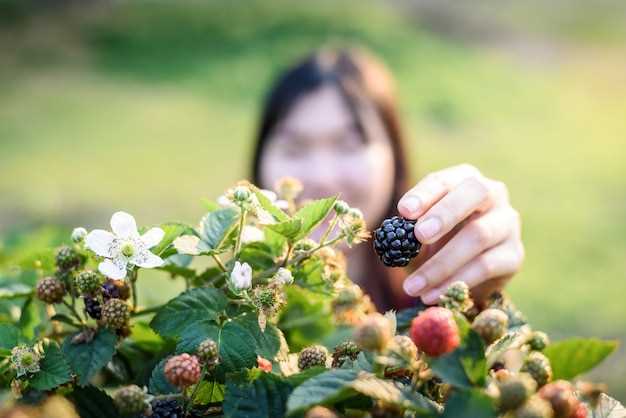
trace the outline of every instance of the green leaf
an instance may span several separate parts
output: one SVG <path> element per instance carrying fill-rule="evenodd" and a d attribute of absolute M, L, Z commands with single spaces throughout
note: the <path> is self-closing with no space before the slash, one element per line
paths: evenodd
<path fill-rule="evenodd" d="M 56 343 L 50 343 L 44 347 L 44 356 L 40 364 L 40 371 L 36 373 L 30 381 L 33 388 L 44 391 L 52 389 L 71 380 L 71 370 L 59 347 Z"/>
<path fill-rule="evenodd" d="M 0 348 L 3 349 L 10 350 L 18 344 L 19 340 L 19 329 L 11 324 L 2 323 L 0 326 Z"/>
<path fill-rule="evenodd" d="M 349 385 L 356 391 L 371 398 L 382 401 L 385 403 L 397 405 L 405 409 L 423 413 L 438 412 L 438 405 L 419 393 L 390 380 L 383 380 L 370 373 L 362 373 Z"/>
<path fill-rule="evenodd" d="M 332 299 L 328 296 L 323 294 L 315 293 L 297 286 L 288 286 L 286 289 L 286 295 L 289 302 L 281 314 L 279 320 L 278 327 L 283 331 L 291 349 L 294 350 L 299 350 L 304 347 L 322 340 L 333 332 L 334 326 L 330 303 Z"/>
<path fill-rule="evenodd" d="M 163 359 L 155 366 L 153 370 L 150 378 L 148 387 L 151 394 L 160 395 L 175 393 L 177 393 L 180 391 L 176 387 L 169 383 L 165 377 L 164 370 L 164 366 L 167 361 L 169 357 Z"/>
<path fill-rule="evenodd" d="M 250 417 L 261 418 L 277 418 L 285 416 L 287 400 L 291 391 L 291 387 L 289 383 L 281 377 L 271 373 L 262 373 L 259 377 L 251 382 L 238 382 L 228 381 L 227 383 L 223 407 L 225 416 L 235 418 L 246 418 Z"/>
<path fill-rule="evenodd" d="M 78 333 L 68 336 L 65 340 L 62 349 L 74 373 L 79 377 L 78 383 L 81 387 L 87 385 L 90 379 L 104 366 L 111 360 L 115 351 L 116 337 L 113 333 L 105 329 L 100 329 L 90 342 L 78 343 L 73 343 L 72 340 Z"/>
<path fill-rule="evenodd" d="M 67 315 L 59 313 L 57 313 L 50 318 L 51 321 L 56 321 L 64 323 L 72 326 L 77 327 L 79 326 L 72 318 Z"/>
<path fill-rule="evenodd" d="M 268 323 L 264 331 L 261 330 L 258 324 L 258 317 L 256 313 L 248 312 L 237 317 L 234 321 L 235 322 L 245 328 L 252 336 L 254 343 L 254 349 L 255 353 L 271 361 L 276 355 L 280 349 L 281 341 L 281 331 L 272 324 Z"/>
<path fill-rule="evenodd" d="M 12 282 L 10 283 L 3 283 L 0 287 L 0 300 L 4 299 L 7 300 L 15 299 L 23 297 L 28 297 L 32 295 L 34 291 L 33 288 L 22 283 Z"/>
<path fill-rule="evenodd" d="M 428 307 L 422 303 L 421 300 L 417 300 L 415 306 L 401 310 L 396 313 L 396 325 L 397 333 L 400 334 L 404 333 L 408 331 L 414 318 L 421 312 Z"/>
<path fill-rule="evenodd" d="M 193 228 L 183 223 L 177 222 L 169 222 L 160 225 L 160 228 L 165 232 L 163 239 L 154 247 L 149 250 L 154 253 L 162 257 L 168 257 L 168 256 L 176 253 L 172 246 L 173 241 L 180 236 L 193 233 Z"/>
<path fill-rule="evenodd" d="M 224 400 L 225 389 L 223 384 L 221 384 L 215 381 L 209 381 L 211 382 L 205 380 L 199 383 L 198 389 L 195 397 L 194 398 L 194 404 L 206 405 L 210 403 L 223 402 Z"/>
<path fill-rule="evenodd" d="M 265 228 L 275 232 L 283 236 L 291 241 L 295 241 L 300 233 L 303 224 L 301 219 L 296 218 L 288 220 L 279 223 L 267 225 Z"/>
<path fill-rule="evenodd" d="M 193 327 L 197 322 L 205 320 L 214 320 L 218 318 L 219 313 L 225 309 L 228 300 L 222 291 L 214 288 L 194 288 L 183 293 L 171 300 L 162 308 L 158 312 L 149 325 L 162 336 L 175 337 L 179 337 L 187 327 Z"/>
<path fill-rule="evenodd" d="M 20 329 L 22 336 L 29 340 L 34 338 L 38 333 L 38 329 L 41 323 L 40 318 L 43 318 L 38 314 L 40 313 L 37 304 L 31 296 L 23 303 L 18 326 Z"/>
<path fill-rule="evenodd" d="M 251 242 L 243 246 L 239 255 L 239 261 L 248 263 L 254 270 L 264 270 L 269 269 L 275 266 L 275 262 L 271 247 L 269 247 L 265 242 Z"/>
<path fill-rule="evenodd" d="M 315 405 L 322 404 L 328 405 L 346 399 L 351 396 L 355 391 L 349 386 L 358 376 L 359 371 L 352 369 L 333 369 L 316 376 L 304 382 L 293 391 L 288 400 L 287 407 L 289 413 L 305 410 Z"/>
<path fill-rule="evenodd" d="M 217 249 L 232 227 L 239 216 L 239 212 L 233 208 L 223 208 L 210 212 L 202 219 L 201 223 L 202 227 L 200 233 L 201 240 L 213 249 Z"/>
<path fill-rule="evenodd" d="M 441 418 L 456 418 L 461 417 L 484 418 L 493 418 L 497 417 L 493 402 L 483 391 L 477 389 L 465 390 L 461 390 L 455 389 L 446 403 L 444 412 Z"/>
<path fill-rule="evenodd" d="M 88 385 L 84 387 L 76 387 L 72 393 L 68 395 L 74 404 L 78 413 L 81 418 L 119 418 L 120 416 L 113 403 L 112 398 L 103 391 L 91 385 Z"/>
<path fill-rule="evenodd" d="M 484 354 L 484 346 L 481 338 L 476 332 L 472 330 L 466 319 L 460 315 L 455 316 L 461 338 L 461 343 L 459 347 L 451 353 L 437 358 L 431 359 L 430 365 L 434 373 L 447 383 L 462 388 L 470 388 L 473 386 L 484 386 L 487 372 L 485 355 Z"/>
<path fill-rule="evenodd" d="M 569 380 L 581 374 L 590 370 L 600 363 L 618 347 L 618 341 L 610 341 L 591 338 L 573 338 L 553 343 L 546 347 L 544 353 L 550 361 L 554 375 L 554 379 L 562 379 Z"/>
<path fill-rule="evenodd" d="M 270 201 L 270 199 L 261 192 L 258 188 L 254 187 L 254 192 L 262 208 L 273 216 L 275 220 L 279 222 L 283 222 L 289 219 L 288 215 Z"/>
<path fill-rule="evenodd" d="M 594 409 L 593 407 L 591 418 L 622 418 L 626 417 L 626 408 L 618 401 L 607 395 L 603 393 L 600 396 L 598 403 Z"/>
<path fill-rule="evenodd" d="M 302 222 L 302 226 L 296 239 L 300 239 L 306 237 L 317 225 L 323 221 L 333 208 L 334 204 L 338 197 L 332 197 L 330 198 L 326 198 L 313 201 L 309 203 L 296 212 L 293 219 L 300 219 Z"/>

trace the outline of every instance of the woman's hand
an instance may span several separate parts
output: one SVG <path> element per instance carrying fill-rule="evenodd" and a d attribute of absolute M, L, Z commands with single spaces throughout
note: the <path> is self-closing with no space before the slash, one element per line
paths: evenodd
<path fill-rule="evenodd" d="M 423 244 L 418 260 L 421 265 L 404 282 L 403 287 L 409 295 L 421 297 L 425 304 L 435 304 L 451 283 L 461 281 L 467 283 L 476 297 L 485 296 L 501 286 L 520 269 L 524 256 L 524 250 L 521 238 L 519 213 L 510 205 L 507 188 L 503 183 L 486 178 L 473 166 L 464 164 L 429 174 L 403 196 L 398 203 L 398 210 L 403 217 L 417 220 L 415 231 L 416 238 Z"/>

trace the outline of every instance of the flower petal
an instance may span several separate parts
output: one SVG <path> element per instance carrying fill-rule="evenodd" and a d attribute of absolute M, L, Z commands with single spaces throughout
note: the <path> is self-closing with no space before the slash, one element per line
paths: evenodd
<path fill-rule="evenodd" d="M 165 233 L 161 228 L 157 227 L 153 227 L 141 236 L 141 239 L 147 248 L 153 247 L 159 243 L 163 238 Z"/>
<path fill-rule="evenodd" d="M 183 235 L 175 239 L 173 243 L 175 249 L 181 254 L 194 255 L 198 255 L 200 252 L 198 248 L 198 245 L 200 241 L 197 236 L 189 235 Z"/>
<path fill-rule="evenodd" d="M 151 252 L 146 250 L 147 251 L 142 252 L 131 259 L 131 262 L 136 265 L 143 268 L 150 268 L 159 267 L 164 264 L 164 260 L 159 257 Z"/>
<path fill-rule="evenodd" d="M 120 259 L 118 263 L 115 263 L 111 260 L 105 260 L 99 264 L 98 269 L 101 273 L 110 278 L 117 279 L 122 279 L 126 277 L 126 262 Z"/>
<path fill-rule="evenodd" d="M 139 236 L 137 229 L 136 222 L 133 216 L 123 211 L 120 211 L 113 214 L 111 220 L 111 226 L 114 233 L 118 236 L 122 238 L 131 238 Z"/>
<path fill-rule="evenodd" d="M 116 237 L 111 233 L 107 231 L 98 229 L 90 232 L 85 238 L 85 244 L 87 248 L 91 250 L 99 256 L 106 257 L 113 257 L 113 254 L 111 252 L 111 246 Z"/>

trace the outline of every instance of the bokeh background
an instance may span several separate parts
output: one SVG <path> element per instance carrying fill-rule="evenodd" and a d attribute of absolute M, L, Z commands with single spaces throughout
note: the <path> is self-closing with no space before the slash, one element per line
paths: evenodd
<path fill-rule="evenodd" d="M 143 225 L 172 219 L 195 223 L 203 213 L 202 198 L 213 198 L 239 178 L 247 176 L 252 139 L 263 94 L 274 74 L 312 49 L 329 43 L 363 46 L 382 57 L 397 78 L 403 114 L 410 135 L 414 177 L 464 161 L 509 184 L 514 205 L 522 212 L 527 259 L 524 269 L 510 285 L 510 292 L 532 322 L 557 338 L 574 335 L 626 339 L 626 3 L 618 0 L 529 0 L 522 2 L 441 0 L 288 2 L 284 1 L 68 1 L 0 0 L 0 277 L 17 261 L 25 263 L 33 249 L 60 243 L 72 226 L 105 227 L 112 212 L 121 209 L 132 212 Z M 623 348 L 590 377 L 609 383 L 611 395 L 626 402 L 626 352 Z M 166 279 L 157 277 L 145 287 L 145 301 L 164 301 L 180 289 Z"/>

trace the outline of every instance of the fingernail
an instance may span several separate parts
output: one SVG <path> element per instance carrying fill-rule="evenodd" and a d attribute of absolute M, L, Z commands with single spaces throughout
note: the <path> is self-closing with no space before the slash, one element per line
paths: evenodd
<path fill-rule="evenodd" d="M 438 299 L 439 295 L 439 291 L 438 290 L 434 290 L 427 293 L 423 296 L 422 297 L 422 301 L 426 304 L 431 304 L 435 303 Z"/>
<path fill-rule="evenodd" d="M 406 293 L 412 296 L 416 296 L 419 291 L 426 287 L 427 283 L 424 277 L 419 276 L 415 276 L 404 281 L 403 287 Z"/>
<path fill-rule="evenodd" d="M 438 217 L 433 217 L 417 224 L 416 229 L 423 239 L 429 239 L 433 237 L 439 233 L 442 227 L 442 223 Z"/>
<path fill-rule="evenodd" d="M 400 202 L 400 206 L 410 213 L 411 214 L 412 214 L 416 213 L 419 209 L 421 205 L 420 199 L 416 196 L 410 195 L 403 198 L 402 198 Z"/>

